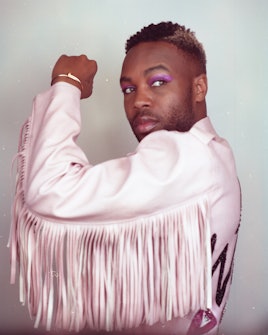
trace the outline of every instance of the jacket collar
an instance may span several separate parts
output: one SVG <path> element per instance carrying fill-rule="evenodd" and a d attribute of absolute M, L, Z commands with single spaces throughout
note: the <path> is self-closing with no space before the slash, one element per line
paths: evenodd
<path fill-rule="evenodd" d="M 191 128 L 189 132 L 201 140 L 203 143 L 208 144 L 210 141 L 218 136 L 211 122 L 209 117 L 205 117 L 194 124 L 192 128 Z"/>

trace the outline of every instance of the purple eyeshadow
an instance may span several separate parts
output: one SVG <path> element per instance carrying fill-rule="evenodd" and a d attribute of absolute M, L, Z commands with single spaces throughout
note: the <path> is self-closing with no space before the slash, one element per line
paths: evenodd
<path fill-rule="evenodd" d="M 171 76 L 167 74 L 160 74 L 158 75 L 154 75 L 154 76 L 150 78 L 149 83 L 150 85 L 154 83 L 154 82 L 159 80 L 162 81 L 160 80 L 167 82 L 171 82 L 173 80 L 172 76 Z"/>

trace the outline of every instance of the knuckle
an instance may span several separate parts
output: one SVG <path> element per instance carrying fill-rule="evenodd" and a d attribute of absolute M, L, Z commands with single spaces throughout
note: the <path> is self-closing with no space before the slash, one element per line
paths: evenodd
<path fill-rule="evenodd" d="M 80 57 L 82 60 L 88 60 L 87 56 L 85 54 L 81 54 Z"/>

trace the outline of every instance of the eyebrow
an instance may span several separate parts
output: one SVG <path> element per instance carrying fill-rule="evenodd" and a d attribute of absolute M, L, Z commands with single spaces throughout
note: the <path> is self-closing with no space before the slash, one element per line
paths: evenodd
<path fill-rule="evenodd" d="M 160 64 L 156 66 L 154 66 L 149 68 L 144 71 L 144 75 L 147 75 L 152 72 L 156 70 L 162 70 L 167 71 L 169 72 L 168 68 L 165 66 L 161 64 Z"/>
<path fill-rule="evenodd" d="M 154 66 L 149 68 L 145 70 L 144 71 L 144 76 L 148 75 L 150 73 L 156 70 L 163 70 L 169 72 L 169 69 L 165 66 L 161 64 Z M 120 83 L 125 82 L 131 82 L 131 78 L 130 77 L 122 76 L 120 79 Z"/>

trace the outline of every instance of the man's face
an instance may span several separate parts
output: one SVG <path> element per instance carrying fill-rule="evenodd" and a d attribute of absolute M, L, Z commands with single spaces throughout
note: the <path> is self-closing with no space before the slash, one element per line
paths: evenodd
<path fill-rule="evenodd" d="M 193 74 L 190 65 L 190 61 L 186 59 L 185 55 L 172 44 L 165 42 L 148 42 L 141 43 L 131 49 L 126 56 L 123 64 L 120 82 L 122 90 L 124 94 L 124 105 L 127 117 L 134 133 L 139 141 L 151 132 L 163 129 L 169 130 L 188 131 L 195 122 L 193 98 Z"/>

